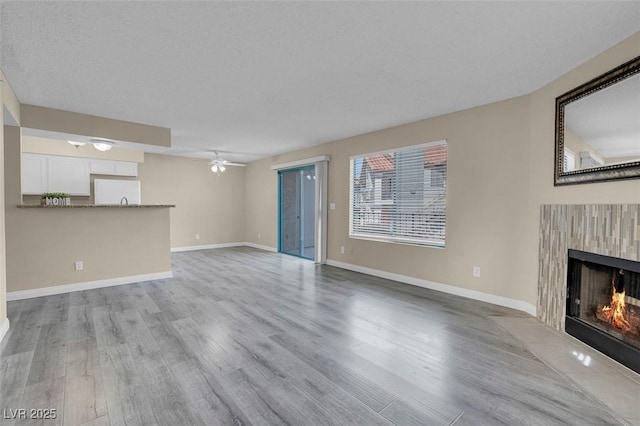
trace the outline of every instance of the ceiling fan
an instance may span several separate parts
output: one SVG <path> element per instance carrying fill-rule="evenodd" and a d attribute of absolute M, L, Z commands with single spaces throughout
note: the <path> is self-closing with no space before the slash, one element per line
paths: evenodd
<path fill-rule="evenodd" d="M 216 158 L 211 160 L 209 163 L 212 172 L 219 174 L 225 171 L 227 166 L 235 166 L 244 167 L 246 164 L 231 162 L 220 158 L 218 152 L 215 152 Z"/>

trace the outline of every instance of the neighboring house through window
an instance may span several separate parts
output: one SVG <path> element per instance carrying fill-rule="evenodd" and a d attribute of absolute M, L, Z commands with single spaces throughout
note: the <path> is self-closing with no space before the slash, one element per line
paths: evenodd
<path fill-rule="evenodd" d="M 445 140 L 399 149 L 351 157 L 350 230 L 350 237 L 444 247 L 445 242 L 447 147 Z"/>

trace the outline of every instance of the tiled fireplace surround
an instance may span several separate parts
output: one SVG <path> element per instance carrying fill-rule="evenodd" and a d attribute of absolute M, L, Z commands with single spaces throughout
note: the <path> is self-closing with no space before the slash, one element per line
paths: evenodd
<path fill-rule="evenodd" d="M 564 330 L 565 320 L 565 303 L 568 254 L 568 248 L 636 261 L 640 261 L 640 204 L 603 204 L 601 205 L 541 205 L 539 257 L 538 300 L 537 307 L 538 316 L 541 321 L 558 330 Z"/>
<path fill-rule="evenodd" d="M 611 414 L 623 424 L 640 426 L 640 413 L 637 396 L 640 391 L 640 375 L 614 361 L 564 332 L 565 326 L 565 302 L 568 259 L 568 249 L 573 249 L 632 260 L 640 261 L 640 205 L 635 204 L 595 205 L 541 205 L 538 294 L 537 311 L 539 320 L 505 318 L 501 325 L 522 339 L 531 352 L 607 406 Z"/>

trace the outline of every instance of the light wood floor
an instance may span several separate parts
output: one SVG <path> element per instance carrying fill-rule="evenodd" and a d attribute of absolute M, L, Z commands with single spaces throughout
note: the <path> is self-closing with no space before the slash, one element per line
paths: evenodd
<path fill-rule="evenodd" d="M 492 315 L 520 315 L 514 311 L 326 266 L 318 267 L 302 259 L 246 248 L 235 248 L 173 254 L 173 279 L 12 302 L 8 304 L 11 329 L 3 343 L 0 359 L 0 410 L 56 408 L 58 418 L 42 424 L 133 424 L 185 425 L 190 424 L 395 425 L 581 425 L 620 424 L 603 405 L 589 396 L 565 376 L 547 367 L 487 316 Z M 0 425 L 22 425 L 30 422 L 0 418 Z"/>

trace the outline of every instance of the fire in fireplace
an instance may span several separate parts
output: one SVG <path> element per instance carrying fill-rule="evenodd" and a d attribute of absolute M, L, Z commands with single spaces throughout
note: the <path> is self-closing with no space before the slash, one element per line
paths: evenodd
<path fill-rule="evenodd" d="M 613 271 L 611 281 L 611 299 L 608 305 L 598 306 L 596 316 L 599 320 L 635 337 L 640 336 L 640 309 L 635 309 L 634 305 L 627 306 L 626 300 L 627 298 L 624 286 L 625 269 L 621 269 L 617 272 Z M 630 301 L 638 302 L 638 299 L 629 296 Z"/>
<path fill-rule="evenodd" d="M 569 263 L 567 285 L 566 331 L 621 363 L 640 373 L 640 262 L 632 261 L 573 250 L 569 250 Z"/>

